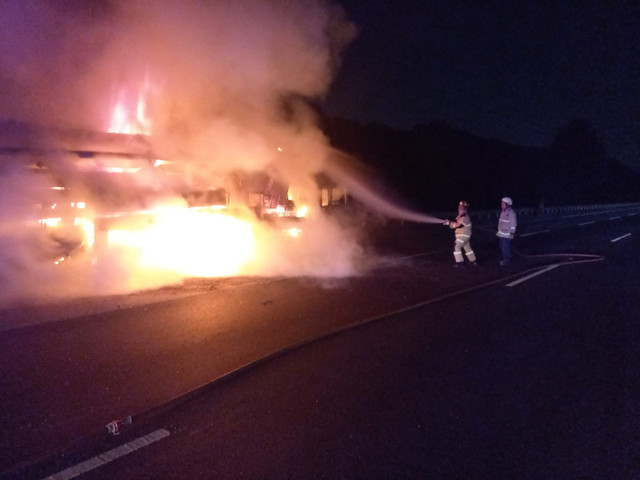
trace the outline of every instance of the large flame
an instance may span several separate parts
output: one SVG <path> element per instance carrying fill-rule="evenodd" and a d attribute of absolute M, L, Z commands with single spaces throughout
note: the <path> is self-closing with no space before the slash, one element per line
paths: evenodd
<path fill-rule="evenodd" d="M 142 222 L 137 225 L 108 230 L 108 246 L 111 251 L 118 251 L 121 257 L 128 259 L 129 267 L 139 272 L 146 271 L 172 272 L 180 276 L 210 277 L 238 275 L 244 265 L 254 258 L 256 247 L 256 239 L 251 223 L 224 213 L 215 208 L 188 208 L 180 206 L 165 206 L 146 213 Z M 109 132 L 151 135 L 151 123 L 146 112 L 146 97 L 150 91 L 148 76 L 138 93 L 135 114 L 130 113 L 133 109 L 122 94 L 114 107 Z"/>
<path fill-rule="evenodd" d="M 148 102 L 147 98 L 151 90 L 151 84 L 147 75 L 135 98 L 131 99 L 127 96 L 125 90 L 120 90 L 115 103 L 111 117 L 108 130 L 109 133 L 135 134 L 147 135 L 151 135 L 151 120 L 147 110 Z"/>
<path fill-rule="evenodd" d="M 134 260 L 136 268 L 172 272 L 185 276 L 211 277 L 235 275 L 241 272 L 243 265 L 252 260 L 255 253 L 255 237 L 251 223 L 222 213 L 204 213 L 185 208 L 172 207 L 156 210 L 147 227 L 135 229 L 115 229 L 108 232 L 109 248 L 126 249 L 122 254 Z"/>

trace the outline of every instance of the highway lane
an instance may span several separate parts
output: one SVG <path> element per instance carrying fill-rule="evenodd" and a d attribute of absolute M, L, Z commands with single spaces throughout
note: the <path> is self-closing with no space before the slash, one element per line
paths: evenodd
<path fill-rule="evenodd" d="M 446 291 L 453 279 L 442 273 L 425 275 L 425 271 L 409 264 L 382 268 L 373 275 L 328 284 L 304 279 L 284 279 L 253 282 L 171 301 L 145 305 L 3 332 L 0 338 L 0 346 L 5 360 L 1 367 L 4 427 L 0 457 L 6 462 L 57 449 L 101 430 L 110 421 L 143 411 L 170 400 L 254 360 L 289 345 L 377 314 L 394 310 Z M 461 285 L 472 285 L 477 279 L 458 275 L 457 280 Z"/>
<path fill-rule="evenodd" d="M 267 478 L 634 478 L 638 471 L 637 414 L 638 356 L 637 292 L 625 291 L 619 281 L 603 287 L 598 280 L 623 275 L 625 280 L 639 280 L 636 272 L 602 262 L 561 268 L 509 289 L 502 283 L 408 311 L 319 342 L 262 366 L 148 422 L 136 434 L 166 430 L 170 437 L 94 472 L 85 478 Z M 576 275 L 585 283 L 578 289 L 575 284 Z"/>
<path fill-rule="evenodd" d="M 637 472 L 637 414 L 639 403 L 634 388 L 638 383 L 638 251 L 630 244 L 616 245 L 606 261 L 562 266 L 510 288 L 503 281 L 399 313 L 328 338 L 292 352 L 211 389 L 165 413 L 141 420 L 139 429 L 122 434 L 123 444 L 156 432 L 166 431 L 169 436 L 89 472 L 83 478 L 368 478 L 632 478 Z M 601 240 L 610 242 L 610 233 L 603 233 Z"/>
<path fill-rule="evenodd" d="M 110 420 L 143 411 L 178 396 L 246 363 L 288 345 L 319 336 L 351 322 L 374 317 L 508 276 L 514 273 L 488 264 L 478 272 L 451 272 L 448 259 L 425 254 L 403 262 L 378 267 L 372 274 L 327 285 L 307 280 L 285 279 L 238 283 L 227 289 L 215 290 L 192 297 L 112 312 L 5 333 L 0 340 L 10 362 L 3 363 L 3 396 L 10 408 L 3 414 L 7 422 L 3 438 L 4 464 L 34 458 L 33 452 L 50 452 L 91 436 Z M 608 236 L 620 236 L 629 228 L 637 236 L 637 220 L 631 218 L 611 224 L 591 227 L 591 233 L 573 239 L 579 243 L 590 237 L 623 266 L 628 258 L 638 260 L 632 236 L 612 244 Z M 495 247 L 487 238 L 478 238 L 480 250 L 489 260 Z M 522 258 L 521 269 L 528 269 L 535 260 Z M 436 230 L 429 238 L 440 235 Z"/>

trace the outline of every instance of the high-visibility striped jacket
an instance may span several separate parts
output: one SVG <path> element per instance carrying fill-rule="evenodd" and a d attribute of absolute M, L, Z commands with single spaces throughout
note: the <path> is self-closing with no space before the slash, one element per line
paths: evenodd
<path fill-rule="evenodd" d="M 511 208 L 507 208 L 502 211 L 499 218 L 497 236 L 503 238 L 509 238 L 515 234 L 517 226 L 517 216 L 515 211 Z"/>
<path fill-rule="evenodd" d="M 455 234 L 456 238 L 461 237 L 459 238 L 467 240 L 471 237 L 472 229 L 472 223 L 469 214 L 466 212 L 462 214 L 457 216 L 455 220 L 449 223 L 450 228 L 455 229 Z"/>

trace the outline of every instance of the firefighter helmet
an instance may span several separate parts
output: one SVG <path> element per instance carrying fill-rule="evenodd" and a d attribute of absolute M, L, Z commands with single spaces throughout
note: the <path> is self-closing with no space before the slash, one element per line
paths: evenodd
<path fill-rule="evenodd" d="M 511 198 L 509 197 L 504 197 L 500 200 L 510 206 L 512 206 L 513 202 Z"/>
<path fill-rule="evenodd" d="M 465 201 L 460 201 L 459 204 L 459 206 L 466 208 L 469 208 L 469 203 Z"/>

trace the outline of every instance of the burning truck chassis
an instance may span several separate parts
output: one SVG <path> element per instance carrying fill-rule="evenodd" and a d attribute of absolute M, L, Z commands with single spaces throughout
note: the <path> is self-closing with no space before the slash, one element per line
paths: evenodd
<path fill-rule="evenodd" d="M 289 196 L 287 187 L 264 172 L 234 172 L 225 179 L 225 185 L 189 185 L 187 172 L 180 171 L 178 162 L 160 161 L 155 158 L 144 136 L 76 131 L 43 131 L 31 126 L 14 124 L 3 125 L 4 137 L 0 146 L 3 183 L 29 186 L 14 189 L 10 199 L 5 192 L 2 236 L 36 237 L 38 262 L 24 262 L 37 268 L 38 263 L 83 265 L 88 270 L 102 264 L 119 265 L 121 269 L 134 270 L 145 278 L 158 274 L 176 278 L 191 276 L 225 276 L 238 274 L 255 255 L 272 255 L 275 247 L 287 248 L 300 235 L 307 206 L 299 208 Z M 146 280 L 129 280 L 128 290 L 146 286 Z M 318 189 L 318 204 L 320 208 L 323 189 Z"/>
<path fill-rule="evenodd" d="M 346 167 L 348 155 L 334 151 L 319 127 L 312 103 L 327 94 L 343 51 L 356 35 L 356 28 L 332 2 L 255 2 L 255 15 L 250 15 L 242 2 L 152 2 L 100 2 L 100 8 L 40 1 L 11 2 L 0 17 L 6 41 L 0 43 L 4 68 L 3 115 L 20 121 L 0 120 L 0 211 L 1 281 L 20 294 L 37 288 L 89 294 L 129 291 L 174 283 L 188 276 L 267 275 L 338 277 L 353 275 L 363 264 L 356 223 L 348 215 L 325 216 L 318 213 L 340 204 L 339 188 L 329 185 L 321 196 L 313 177 L 323 171 L 350 191 L 367 210 L 397 218 L 429 222 L 440 220 L 399 209 L 369 189 Z M 288 184 L 300 189 L 289 197 Z M 51 267 L 62 260 L 66 268 Z M 306 217 L 304 202 L 312 208 Z M 263 184 L 251 185 L 257 176 Z"/>

